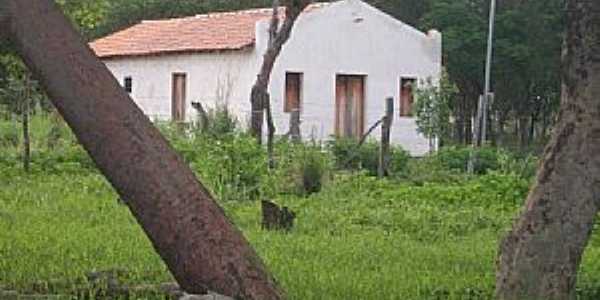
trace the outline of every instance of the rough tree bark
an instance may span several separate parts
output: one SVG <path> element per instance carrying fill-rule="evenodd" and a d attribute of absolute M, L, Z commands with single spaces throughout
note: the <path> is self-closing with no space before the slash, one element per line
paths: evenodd
<path fill-rule="evenodd" d="M 7 8 L 3 6 L 5 5 L 0 5 L 0 40 L 4 40 L 8 38 L 9 36 L 9 29 L 8 31 L 9 25 L 9 20 Z"/>
<path fill-rule="evenodd" d="M 49 0 L 1 0 L 0 6 L 5 5 L 9 13 L 11 38 L 19 53 L 46 90 L 56 107 L 101 171 L 119 194 L 123 198 L 178 282 L 188 293 L 202 293 L 209 289 L 222 294 L 244 299 L 281 299 L 285 296 L 270 276 L 259 258 L 240 232 L 230 222 L 208 192 L 149 120 L 122 89 L 105 66 L 96 58 L 53 1 Z"/>
<path fill-rule="evenodd" d="M 513 229 L 501 244 L 498 266 L 496 295 L 500 299 L 574 299 L 577 270 L 585 247 L 592 230 L 593 224 L 600 205 L 600 1 L 580 0 L 567 0 L 567 33 L 563 58 L 563 93 L 559 120 L 550 143 L 547 147 L 535 184 L 528 197 L 524 211 Z"/>
<path fill-rule="evenodd" d="M 283 23 L 279 29 L 279 1 L 274 1 L 273 15 L 269 30 L 270 35 L 269 44 L 263 58 L 263 62 L 261 68 L 251 92 L 250 100 L 252 113 L 251 116 L 251 132 L 260 144 L 262 143 L 262 129 L 264 120 L 264 111 L 267 111 L 269 133 L 269 138 L 272 148 L 272 138 L 275 132 L 275 128 L 271 117 L 270 108 L 270 96 L 268 92 L 268 87 L 272 71 L 276 60 L 279 55 L 284 44 L 289 40 L 292 29 L 297 19 L 303 10 L 310 4 L 311 0 L 285 0 L 281 2 L 285 8 L 285 18 Z"/>

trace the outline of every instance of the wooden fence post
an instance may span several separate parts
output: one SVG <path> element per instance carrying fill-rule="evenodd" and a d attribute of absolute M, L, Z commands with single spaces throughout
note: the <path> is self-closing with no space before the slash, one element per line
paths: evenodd
<path fill-rule="evenodd" d="M 386 99 L 386 112 L 383 120 L 381 132 L 382 133 L 380 151 L 379 156 L 378 177 L 382 178 L 389 175 L 389 166 L 391 158 L 390 155 L 390 147 L 391 127 L 393 119 L 394 110 L 393 107 L 394 99 L 391 97 Z"/>
<path fill-rule="evenodd" d="M 45 89 L 53 103 L 98 167 L 128 206 L 177 281 L 186 292 L 200 294 L 210 290 L 239 299 L 283 299 L 285 295 L 267 271 L 262 262 L 240 231 L 230 222 L 209 192 L 197 179 L 192 171 L 122 88 L 104 64 L 98 59 L 52 0 L 0 0 L 0 12 L 7 8 L 11 40 L 23 60 Z"/>
<path fill-rule="evenodd" d="M 301 113 L 299 107 L 297 108 L 293 108 L 290 114 L 290 125 L 289 134 L 293 142 L 301 142 L 302 138 L 301 139 L 300 118 Z"/>

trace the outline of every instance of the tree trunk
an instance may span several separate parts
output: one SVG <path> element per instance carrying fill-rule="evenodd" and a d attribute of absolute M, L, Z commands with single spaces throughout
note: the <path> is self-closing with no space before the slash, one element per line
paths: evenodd
<path fill-rule="evenodd" d="M 467 118 L 465 119 L 465 123 L 464 130 L 465 128 L 464 137 L 464 141 L 465 145 L 468 145 L 472 143 L 472 135 L 473 135 L 472 131 L 473 127 L 472 120 L 471 118 Z"/>
<path fill-rule="evenodd" d="M 385 177 L 389 175 L 389 165 L 391 160 L 390 151 L 390 146 L 391 128 L 393 120 L 393 114 L 394 110 L 393 107 L 394 99 L 389 97 L 386 101 L 386 113 L 382 120 L 381 136 L 378 169 L 378 177 L 381 178 Z"/>
<path fill-rule="evenodd" d="M 497 129 L 495 139 L 496 137 L 496 146 L 501 148 L 504 144 L 505 129 L 506 123 L 506 114 L 502 113 L 498 113 L 497 124 Z"/>
<path fill-rule="evenodd" d="M 226 295 L 244 299 L 282 299 L 284 295 L 266 270 L 262 262 L 242 235 L 226 217 L 207 190 L 197 179 L 179 155 L 175 153 L 157 129 L 123 90 L 103 63 L 97 59 L 53 1 L 49 0 L 0 0 L 0 6 L 5 5 L 9 12 L 11 37 L 20 55 L 45 88 L 56 107 L 101 171 L 126 203 L 145 231 L 153 245 L 183 289 L 190 293 L 203 293 L 208 289 Z"/>
<path fill-rule="evenodd" d="M 272 114 L 270 102 L 270 98 L 267 94 L 267 102 L 266 109 L 267 115 L 268 135 L 267 146 L 268 160 L 268 164 L 270 169 L 274 169 L 275 167 L 274 150 L 274 140 L 275 128 L 273 119 Z"/>
<path fill-rule="evenodd" d="M 528 135 L 529 131 L 528 130 L 529 126 L 528 118 L 523 116 L 522 116 L 518 118 L 518 130 L 519 146 L 521 150 L 526 150 L 528 143 L 529 140 Z"/>
<path fill-rule="evenodd" d="M 528 138 L 529 138 L 528 143 L 530 144 L 534 142 L 536 138 L 536 125 L 537 121 L 538 113 L 535 112 L 531 114 L 529 127 Z"/>
<path fill-rule="evenodd" d="M 9 29 L 9 22 L 8 9 L 2 5 L 0 5 L 0 40 L 4 40 L 9 38 L 9 32 L 8 27 Z"/>
<path fill-rule="evenodd" d="M 300 124 L 301 124 L 300 117 L 301 113 L 299 108 L 295 108 L 291 111 L 290 115 L 289 134 L 292 141 L 298 143 L 302 141 L 302 138 Z"/>
<path fill-rule="evenodd" d="M 454 137 L 455 143 L 460 145 L 462 144 L 466 144 L 465 134 L 465 130 L 466 108 L 465 110 L 466 97 L 464 94 L 461 101 L 458 104 L 455 111 L 455 122 Z"/>
<path fill-rule="evenodd" d="M 252 112 L 251 115 L 251 133 L 257 140 L 260 145 L 262 142 L 262 129 L 265 110 L 270 110 L 270 105 L 268 89 L 271 74 L 276 60 L 280 53 L 283 46 L 290 38 L 292 29 L 301 12 L 306 8 L 311 1 L 307 0 L 293 1 L 284 1 L 284 5 L 286 9 L 285 20 L 278 31 L 279 25 L 279 1 L 275 0 L 273 3 L 273 15 L 269 31 L 270 34 L 269 45 L 263 57 L 262 65 L 252 90 L 250 99 Z M 273 122 L 268 120 L 269 131 L 274 131 L 268 135 L 274 135 L 275 128 Z"/>
<path fill-rule="evenodd" d="M 267 87 L 260 86 L 257 84 L 255 84 L 252 89 L 251 94 L 251 133 L 256 139 L 258 144 L 261 145 L 262 143 L 262 131 L 264 119 L 264 101 L 265 103 L 264 95 L 267 94 L 268 95 Z"/>
<path fill-rule="evenodd" d="M 563 61 L 563 91 L 559 121 L 547 148 L 535 183 L 528 197 L 523 214 L 513 229 L 501 244 L 498 266 L 496 295 L 500 299 L 574 299 L 577 270 L 600 204 L 600 1 L 578 0 L 567 0 L 567 33 Z"/>
<path fill-rule="evenodd" d="M 30 89 L 29 78 L 27 74 L 25 78 L 24 86 L 25 90 L 23 99 L 21 99 L 22 109 L 22 119 L 23 141 L 23 165 L 25 172 L 29 172 L 30 170 L 31 153 L 30 140 L 29 120 L 30 102 Z"/>

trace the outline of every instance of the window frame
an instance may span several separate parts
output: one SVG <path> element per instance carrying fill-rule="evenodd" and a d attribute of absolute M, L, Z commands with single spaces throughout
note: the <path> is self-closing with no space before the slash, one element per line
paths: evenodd
<path fill-rule="evenodd" d="M 123 80 L 123 87 L 125 91 L 129 94 L 131 94 L 133 90 L 133 80 L 132 76 L 125 76 Z"/>
<path fill-rule="evenodd" d="M 301 111 L 302 107 L 303 98 L 304 72 L 295 72 L 285 71 L 284 88 L 284 98 L 283 109 L 285 113 L 291 113 L 295 110 Z M 297 105 L 293 105 L 294 101 L 290 99 L 290 95 L 289 91 L 291 78 L 296 78 L 296 86 L 295 84 L 297 98 L 296 101 Z"/>
<path fill-rule="evenodd" d="M 400 81 L 399 86 L 400 84 L 399 95 L 399 116 L 403 118 L 410 118 L 414 117 L 413 111 L 415 99 L 415 91 L 417 87 L 417 78 L 408 76 L 404 77 L 400 77 Z M 405 101 L 404 96 L 405 87 L 410 83 L 410 101 Z M 408 108 L 404 107 L 408 104 Z"/>

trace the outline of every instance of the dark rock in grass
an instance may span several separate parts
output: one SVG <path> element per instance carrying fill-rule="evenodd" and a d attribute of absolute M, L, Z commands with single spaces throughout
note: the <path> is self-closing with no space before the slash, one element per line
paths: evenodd
<path fill-rule="evenodd" d="M 173 282 L 174 283 L 163 283 L 159 285 L 159 288 L 162 293 L 167 296 L 171 299 L 178 299 L 184 296 L 185 294 L 181 289 L 179 285 L 178 284 Z"/>
<path fill-rule="evenodd" d="M 104 299 L 109 299 L 126 298 L 129 294 L 129 289 L 121 283 L 120 278 L 127 275 L 127 271 L 120 269 L 112 269 L 110 270 L 90 272 L 86 274 L 87 282 L 89 286 L 82 289 L 77 293 L 79 298 Z"/>
<path fill-rule="evenodd" d="M 47 295 L 38 294 L 34 295 L 21 295 L 17 298 L 20 300 L 69 300 L 73 298 L 68 296 L 62 295 Z"/>
<path fill-rule="evenodd" d="M 280 208 L 277 204 L 266 200 L 261 201 L 262 215 L 262 229 L 273 230 L 282 230 L 289 231 L 293 227 L 294 219 L 296 218 L 296 214 L 292 211 L 285 207 Z"/>
<path fill-rule="evenodd" d="M 209 294 L 205 295 L 198 295 L 184 294 L 181 298 L 180 296 L 179 300 L 234 300 L 233 298 L 226 296 L 220 295 L 216 293 L 209 292 Z"/>
<path fill-rule="evenodd" d="M 0 290 L 0 299 L 5 300 L 17 300 L 19 299 L 19 295 L 17 291 L 7 290 Z"/>
<path fill-rule="evenodd" d="M 85 275 L 90 283 L 107 280 L 110 279 L 116 279 L 123 276 L 127 275 L 127 271 L 123 269 L 112 269 L 108 270 L 98 271 L 89 272 Z"/>

